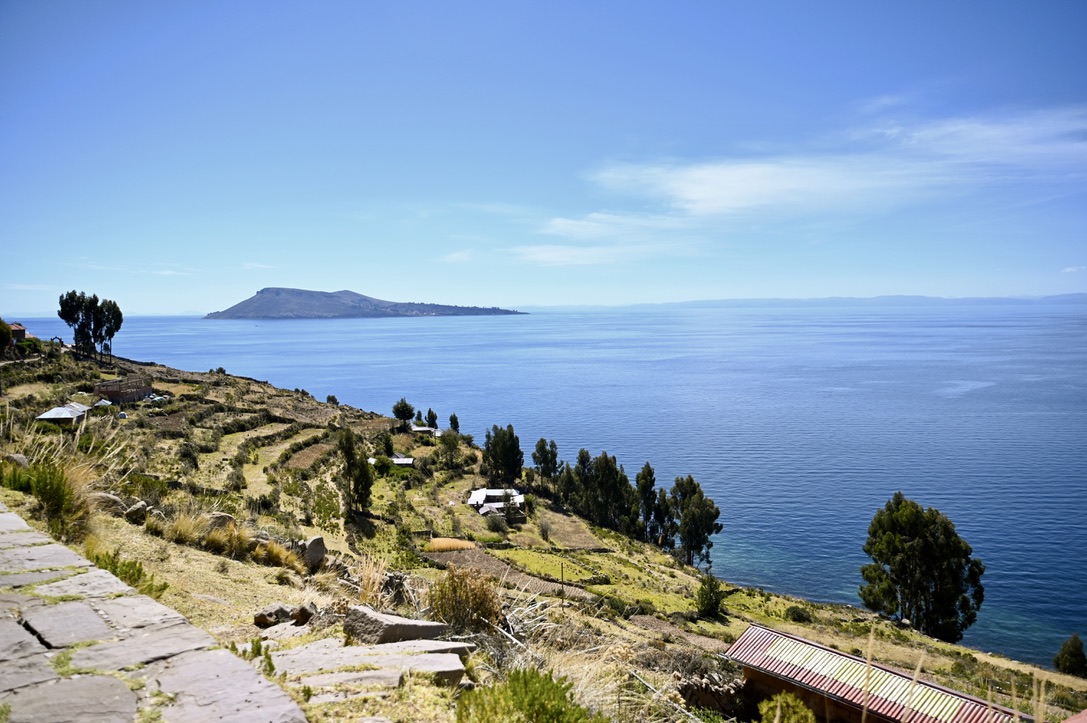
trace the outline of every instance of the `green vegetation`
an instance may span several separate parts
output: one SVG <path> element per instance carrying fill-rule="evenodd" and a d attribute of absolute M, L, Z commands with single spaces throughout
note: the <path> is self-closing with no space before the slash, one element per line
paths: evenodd
<path fill-rule="evenodd" d="M 911 626 L 930 636 L 950 642 L 960 641 L 964 632 L 974 621 L 985 596 L 981 578 L 985 568 L 980 559 L 971 557 L 972 547 L 957 534 L 951 520 L 933 508 L 924 509 L 897 491 L 872 520 L 863 550 L 874 560 L 860 569 L 865 583 L 860 589 L 860 596 L 865 605 L 874 611 L 908 621 Z"/>
<path fill-rule="evenodd" d="M 158 600 L 169 586 L 167 582 L 155 582 L 155 575 L 147 575 L 141 562 L 137 560 L 126 559 L 121 556 L 119 548 L 110 553 L 98 552 L 88 545 L 88 557 L 96 566 L 113 574 L 127 584 L 135 588 L 141 593 Z"/>
<path fill-rule="evenodd" d="M 447 624 L 454 633 L 485 630 L 502 619 L 501 603 L 493 580 L 472 570 L 451 565 L 443 577 L 430 586 L 429 599 L 432 618 Z"/>
<path fill-rule="evenodd" d="M 407 402 L 406 398 L 402 398 L 395 403 L 392 409 L 393 415 L 400 423 L 401 428 L 407 428 L 415 414 L 415 408 L 411 404 Z"/>
<path fill-rule="evenodd" d="M 797 697 L 793 694 L 788 692 L 781 692 L 766 700 L 760 702 L 758 706 L 761 723 L 815 723 L 816 719 L 814 713 Z"/>
<path fill-rule="evenodd" d="M 486 432 L 483 453 L 483 461 L 490 482 L 496 486 L 507 487 L 512 486 L 521 476 L 524 460 L 518 437 L 515 433 L 512 425 L 508 425 L 504 430 L 497 425 L 493 425 L 492 429 Z"/>
<path fill-rule="evenodd" d="M 113 338 L 123 325 L 123 315 L 116 302 L 106 299 L 99 300 L 97 295 L 88 296 L 83 292 L 73 290 L 60 296 L 58 317 L 74 330 L 74 347 L 87 356 L 93 356 L 96 345 L 105 353 L 110 347 Z"/>
<path fill-rule="evenodd" d="M 719 579 L 712 574 L 706 573 L 702 575 L 699 587 L 695 594 L 695 605 L 699 616 L 709 618 L 719 616 L 725 597 L 725 593 Z"/>
<path fill-rule="evenodd" d="M 500 720 L 506 723 L 591 723 L 608 721 L 605 717 L 595 715 L 573 702 L 570 696 L 571 685 L 563 678 L 555 679 L 551 673 L 530 669 L 512 670 L 506 682 L 466 693 L 461 698 L 457 707 L 456 717 L 457 723 L 495 723 Z"/>
<path fill-rule="evenodd" d="M 1087 678 L 1087 656 L 1084 651 L 1084 645 L 1078 634 L 1073 634 L 1062 646 L 1053 661 L 1054 666 L 1059 672 L 1080 677 Z"/>

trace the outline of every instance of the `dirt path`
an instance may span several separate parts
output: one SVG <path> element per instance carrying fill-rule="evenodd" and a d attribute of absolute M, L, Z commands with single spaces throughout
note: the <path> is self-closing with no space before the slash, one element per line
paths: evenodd
<path fill-rule="evenodd" d="M 728 650 L 729 644 L 717 639 L 685 631 L 671 623 L 652 616 L 642 615 L 637 615 L 630 618 L 630 622 L 644 629 L 683 640 L 690 644 L 713 653 L 724 653 Z"/>

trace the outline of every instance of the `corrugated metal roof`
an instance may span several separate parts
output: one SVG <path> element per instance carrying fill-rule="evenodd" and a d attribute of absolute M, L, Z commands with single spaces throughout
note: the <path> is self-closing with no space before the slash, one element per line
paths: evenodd
<path fill-rule="evenodd" d="M 728 655 L 740 664 L 797 684 L 861 708 L 867 703 L 868 710 L 884 718 L 912 723 L 1011 723 L 1015 715 L 1012 711 L 924 681 L 914 682 L 911 675 L 873 664 L 869 667 L 864 660 L 801 638 L 752 624 L 730 647 Z M 1030 716 L 1019 715 L 1022 721 L 1031 721 Z"/>

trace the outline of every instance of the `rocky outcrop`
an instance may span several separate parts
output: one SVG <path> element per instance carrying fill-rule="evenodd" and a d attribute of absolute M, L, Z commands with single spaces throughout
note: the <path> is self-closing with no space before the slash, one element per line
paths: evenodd
<path fill-rule="evenodd" d="M 424 639 L 433 640 L 447 632 L 447 626 L 441 623 L 407 618 L 379 612 L 367 605 L 348 607 L 343 626 L 345 634 L 358 643 L 377 644 Z"/>

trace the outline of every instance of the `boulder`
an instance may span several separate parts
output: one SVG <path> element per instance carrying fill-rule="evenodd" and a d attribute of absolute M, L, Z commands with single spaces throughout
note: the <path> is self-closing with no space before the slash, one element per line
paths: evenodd
<path fill-rule="evenodd" d="M 315 536 L 306 542 L 303 554 L 303 560 L 308 570 L 312 572 L 320 568 L 327 554 L 327 549 L 322 536 Z"/>
<path fill-rule="evenodd" d="M 127 521 L 133 524 L 142 524 L 145 522 L 148 510 L 148 506 L 145 501 L 140 500 L 124 511 L 124 516 Z"/>
<path fill-rule="evenodd" d="M 318 612 L 316 604 L 311 601 L 304 604 L 296 608 L 292 611 L 290 616 L 296 625 L 306 625 Z"/>
<path fill-rule="evenodd" d="M 4 454 L 4 460 L 12 463 L 22 469 L 29 469 L 29 464 L 26 455 L 14 453 Z"/>
<path fill-rule="evenodd" d="M 254 616 L 254 624 L 259 627 L 266 628 L 290 620 L 292 609 L 283 603 L 278 602 L 264 608 Z"/>
<path fill-rule="evenodd" d="M 343 626 L 345 633 L 359 643 L 370 644 L 378 644 L 420 639 L 435 639 L 446 632 L 448 626 L 436 622 L 417 620 L 379 612 L 366 605 L 348 607 Z"/>

